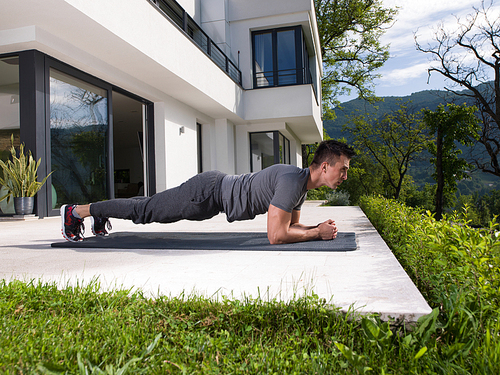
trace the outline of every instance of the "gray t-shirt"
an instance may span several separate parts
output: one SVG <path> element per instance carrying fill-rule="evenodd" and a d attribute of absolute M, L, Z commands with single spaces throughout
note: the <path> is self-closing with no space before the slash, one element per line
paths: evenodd
<path fill-rule="evenodd" d="M 266 213 L 270 204 L 290 213 L 294 210 L 300 210 L 307 193 L 307 184 L 310 172 L 308 168 L 303 169 L 290 165 L 276 164 L 258 172 L 240 175 L 228 175 L 224 177 L 221 188 L 223 208 L 229 222 L 240 220 L 253 219 L 256 215 Z"/>

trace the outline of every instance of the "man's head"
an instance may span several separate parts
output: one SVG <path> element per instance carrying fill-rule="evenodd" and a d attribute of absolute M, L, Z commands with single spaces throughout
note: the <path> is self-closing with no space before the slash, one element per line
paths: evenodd
<path fill-rule="evenodd" d="M 321 142 L 316 151 L 310 167 L 312 174 L 314 171 L 315 179 L 317 182 L 317 187 L 322 186 L 327 186 L 335 190 L 343 181 L 347 179 L 347 172 L 349 168 L 349 162 L 352 157 L 355 156 L 355 151 L 350 147 L 344 143 L 333 140 L 329 140 Z"/>
<path fill-rule="evenodd" d="M 332 140 L 328 140 L 320 143 L 316 151 L 312 162 L 310 167 L 316 168 L 320 167 L 323 162 L 326 162 L 333 165 L 342 154 L 349 159 L 350 159 L 356 155 L 355 151 L 351 147 L 344 143 L 338 141 Z"/>

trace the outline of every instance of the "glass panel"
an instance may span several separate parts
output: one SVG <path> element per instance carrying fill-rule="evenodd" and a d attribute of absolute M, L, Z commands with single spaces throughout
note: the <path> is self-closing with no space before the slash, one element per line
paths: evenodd
<path fill-rule="evenodd" d="M 285 156 L 284 158 L 285 153 L 285 149 L 284 142 L 285 138 L 284 137 L 282 134 L 279 134 L 279 163 L 283 164 L 284 162 L 285 164 Z"/>
<path fill-rule="evenodd" d="M 277 31 L 277 50 L 278 72 L 278 85 L 284 85 L 295 84 L 297 83 L 296 70 L 296 59 L 295 36 L 295 30 Z"/>
<path fill-rule="evenodd" d="M 309 56 L 307 48 L 307 46 L 304 40 L 303 41 L 303 66 L 301 67 L 303 72 L 302 71 L 303 77 L 303 83 L 312 83 L 311 74 L 309 66 Z"/>
<path fill-rule="evenodd" d="M 257 87 L 274 86 L 274 80 L 273 76 L 274 72 L 273 57 L 272 36 L 272 32 L 267 33 L 254 34 L 254 45 L 255 57 L 254 65 Z"/>
<path fill-rule="evenodd" d="M 161 10 L 167 14 L 173 22 L 174 22 L 181 28 L 183 28 L 183 10 L 176 2 L 172 1 L 159 1 L 158 4 Z"/>
<path fill-rule="evenodd" d="M 0 159 L 4 161 L 8 160 L 10 155 L 11 141 L 11 135 L 14 135 L 14 145 L 17 149 L 20 143 L 20 123 L 19 100 L 19 56 L 0 58 Z M 6 200 L 0 202 L 0 214 L 14 214 L 13 200 L 11 198 L 8 204 Z M 0 196 L 4 195 L 6 191 L 0 184 Z"/>
<path fill-rule="evenodd" d="M 189 17 L 188 20 L 188 33 L 192 38 L 197 45 L 206 53 L 208 53 L 208 47 L 209 39 L 193 20 Z"/>
<path fill-rule="evenodd" d="M 266 133 L 251 133 L 250 136 L 251 147 L 252 167 L 252 172 L 256 172 L 274 164 L 274 149 L 273 132 Z"/>
<path fill-rule="evenodd" d="M 144 150 L 143 105 L 141 102 L 115 91 L 112 92 L 113 114 L 113 149 L 114 171 L 114 186 L 115 198 L 127 198 L 142 195 L 144 195 Z"/>
<path fill-rule="evenodd" d="M 50 69 L 50 125 L 51 157 L 52 181 L 55 191 L 52 204 L 54 209 L 66 203 L 76 203 L 83 204 L 107 199 L 106 184 L 107 166 L 106 159 L 108 128 L 108 102 L 106 90 L 102 89 L 56 70 Z"/>
<path fill-rule="evenodd" d="M 241 74 L 237 67 L 230 61 L 229 62 L 228 69 L 228 73 L 231 78 L 238 83 L 241 83 Z"/>
<path fill-rule="evenodd" d="M 290 143 L 288 139 L 280 133 L 279 136 L 279 162 L 283 164 L 290 164 L 290 153 L 289 151 L 290 147 Z"/>
<path fill-rule="evenodd" d="M 290 164 L 290 142 L 288 139 L 284 138 L 285 142 L 284 143 L 285 148 L 284 149 L 284 163 L 286 164 Z"/>
<path fill-rule="evenodd" d="M 212 59 L 221 69 L 225 71 L 226 61 L 226 57 L 222 52 L 217 46 L 216 44 L 211 41 L 210 40 L 211 46 L 211 55 Z"/>

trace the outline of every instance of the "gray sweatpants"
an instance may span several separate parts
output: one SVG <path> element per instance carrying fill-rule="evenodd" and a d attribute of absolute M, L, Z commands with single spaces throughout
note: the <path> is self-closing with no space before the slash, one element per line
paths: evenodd
<path fill-rule="evenodd" d="M 164 223 L 176 222 L 183 219 L 192 220 L 204 220 L 212 217 L 223 211 L 221 188 L 221 184 L 225 174 L 218 171 L 209 171 L 197 175 L 177 187 L 166 190 L 149 197 L 138 197 L 126 199 L 114 199 L 90 204 L 90 212 L 92 216 L 128 219 L 137 224 L 143 224 L 155 222 Z"/>

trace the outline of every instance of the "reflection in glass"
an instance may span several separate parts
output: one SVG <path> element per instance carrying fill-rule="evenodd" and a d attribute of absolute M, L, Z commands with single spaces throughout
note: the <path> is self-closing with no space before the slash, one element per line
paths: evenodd
<path fill-rule="evenodd" d="M 295 41 L 295 30 L 277 31 L 277 48 L 278 70 L 278 85 L 288 85 L 297 83 L 297 79 Z"/>
<path fill-rule="evenodd" d="M 265 133 L 250 133 L 251 150 L 252 162 L 251 160 L 252 172 L 256 172 L 274 164 L 274 136 L 273 132 L 269 132 Z"/>
<path fill-rule="evenodd" d="M 0 58 L 0 159 L 4 161 L 8 160 L 10 154 L 11 142 L 11 135 L 14 135 L 14 146 L 19 148 L 20 140 L 20 123 L 19 100 L 19 56 L 11 56 L 13 57 Z M 12 198 L 8 203 L 7 200 L 0 202 L 0 214 L 15 214 Z M 7 192 L 0 184 L 0 196 L 2 196 Z"/>
<path fill-rule="evenodd" d="M 290 164 L 290 141 L 280 133 L 279 136 L 279 157 L 280 163 L 285 164 Z"/>
<path fill-rule="evenodd" d="M 66 203 L 77 203 L 82 204 L 107 199 L 106 179 L 107 169 L 106 159 L 108 128 L 108 103 L 106 90 L 97 87 L 56 70 L 50 69 L 50 125 L 51 155 L 52 183 L 55 189 L 57 203 L 52 205 L 56 208 Z"/>
<path fill-rule="evenodd" d="M 254 38 L 255 64 L 255 73 L 258 87 L 274 86 L 274 82 L 273 73 L 274 75 L 273 54 L 272 32 L 255 34 Z"/>

